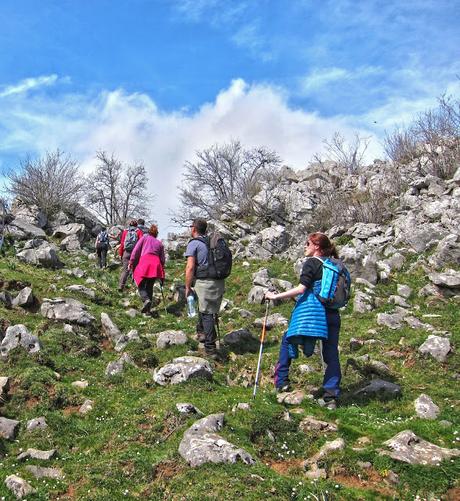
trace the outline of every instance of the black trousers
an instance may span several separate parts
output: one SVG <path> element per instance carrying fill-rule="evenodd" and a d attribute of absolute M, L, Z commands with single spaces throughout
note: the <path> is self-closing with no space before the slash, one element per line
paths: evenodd
<path fill-rule="evenodd" d="M 205 334 L 205 342 L 204 340 L 205 351 L 208 353 L 214 353 L 216 349 L 216 342 L 217 334 L 215 326 L 215 318 L 213 314 L 204 313 L 198 312 L 198 320 L 196 328 L 196 332 L 201 332 Z"/>
<path fill-rule="evenodd" d="M 144 303 L 148 300 L 152 302 L 153 292 L 153 288 L 156 278 L 143 278 L 138 287 L 138 292 L 141 299 Z"/>
<path fill-rule="evenodd" d="M 105 268 L 107 264 L 106 261 L 107 254 L 108 250 L 108 248 L 104 247 L 100 247 L 102 248 L 97 248 L 96 251 L 98 259 L 98 263 L 100 268 Z"/>

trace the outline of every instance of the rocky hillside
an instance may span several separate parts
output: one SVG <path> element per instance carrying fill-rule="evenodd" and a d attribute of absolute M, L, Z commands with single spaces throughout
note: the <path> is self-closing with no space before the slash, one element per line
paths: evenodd
<path fill-rule="evenodd" d="M 459 378 L 460 296 L 460 171 L 446 181 L 426 172 L 422 158 L 395 171 L 394 165 L 378 162 L 362 173 L 341 173 L 330 164 L 314 165 L 303 173 L 286 170 L 276 192 L 259 194 L 261 211 L 246 220 L 234 220 L 230 204 L 216 225 L 232 242 L 237 260 L 227 286 L 220 322 L 220 346 L 227 356 L 222 364 L 206 360 L 194 334 L 193 320 L 186 317 L 182 292 L 184 261 L 180 256 L 186 236 L 169 239 L 165 304 L 158 288 L 153 316 L 140 315 L 140 302 L 132 285 L 125 296 L 116 292 L 119 262 L 113 258 L 107 270 L 97 270 L 92 246 L 99 224 L 82 208 L 46 222 L 37 208 L 17 203 L 8 216 L 0 267 L 0 495 L 7 499 L 162 499 L 185 500 L 222 499 L 452 499 L 460 498 Z M 268 340 L 263 360 L 261 386 L 255 400 L 252 395 L 264 306 L 259 303 L 268 286 L 283 290 L 296 283 L 305 232 L 322 226 L 335 239 L 354 279 L 353 299 L 342 315 L 341 352 L 343 391 L 337 410 L 329 410 L 313 397 L 323 377 L 319 354 L 293 362 L 292 381 L 296 391 L 279 395 L 273 392 L 272 379 L 280 339 L 293 304 L 271 305 L 268 320 Z"/>

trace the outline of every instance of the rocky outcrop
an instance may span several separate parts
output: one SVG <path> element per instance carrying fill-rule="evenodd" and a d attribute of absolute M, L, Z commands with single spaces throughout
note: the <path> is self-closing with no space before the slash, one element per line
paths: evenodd
<path fill-rule="evenodd" d="M 58 256 L 56 247 L 45 240 L 39 239 L 28 240 L 20 252 L 17 253 L 17 258 L 29 264 L 40 266 L 53 269 L 62 267 L 62 264 Z"/>
<path fill-rule="evenodd" d="M 0 346 L 0 354 L 2 358 L 7 358 L 10 351 L 19 346 L 23 348 L 29 353 L 34 353 L 40 351 L 41 346 L 37 337 L 29 332 L 26 326 L 22 324 L 18 324 L 13 326 L 8 327 Z"/>

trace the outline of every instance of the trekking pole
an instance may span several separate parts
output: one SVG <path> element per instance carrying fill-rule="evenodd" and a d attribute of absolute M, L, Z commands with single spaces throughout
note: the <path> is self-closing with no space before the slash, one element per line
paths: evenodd
<path fill-rule="evenodd" d="M 164 308 L 166 314 L 168 313 L 167 310 L 166 305 L 164 291 L 163 286 L 163 282 L 160 278 L 160 288 L 162 296 Z"/>
<path fill-rule="evenodd" d="M 257 366 L 255 382 L 253 390 L 253 399 L 255 399 L 258 385 L 259 384 L 259 380 L 261 365 L 263 350 L 265 338 L 266 330 L 266 325 L 267 321 L 269 304 L 269 300 L 265 299 L 266 303 L 265 315 L 263 321 L 262 332 L 260 340 L 260 346 Z"/>

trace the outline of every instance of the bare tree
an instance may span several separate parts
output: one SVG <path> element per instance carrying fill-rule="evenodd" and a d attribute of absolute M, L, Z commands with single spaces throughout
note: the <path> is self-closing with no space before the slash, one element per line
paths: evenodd
<path fill-rule="evenodd" d="M 325 147 L 327 160 L 331 160 L 335 162 L 341 167 L 345 169 L 350 173 L 356 172 L 359 168 L 363 166 L 363 162 L 365 154 L 370 142 L 370 138 L 361 136 L 357 132 L 351 141 L 347 141 L 339 132 L 335 132 L 331 139 L 322 140 Z M 321 161 L 317 156 L 316 158 Z"/>
<path fill-rule="evenodd" d="M 180 193 L 181 207 L 174 217 L 177 222 L 182 222 L 197 214 L 212 218 L 220 214 L 224 205 L 230 202 L 238 205 L 240 214 L 244 215 L 252 212 L 253 208 L 252 198 L 260 189 L 262 183 L 279 171 L 280 159 L 275 153 L 262 147 L 246 150 L 239 141 L 234 140 L 229 143 L 221 145 L 216 144 L 209 148 L 196 153 L 197 158 L 195 162 L 186 161 Z"/>
<path fill-rule="evenodd" d="M 393 133 L 387 133 L 384 142 L 385 152 L 392 161 L 399 163 L 403 163 L 424 157 L 423 170 L 428 173 L 447 179 L 454 173 L 460 159 L 460 101 L 442 95 L 438 100 L 438 106 L 422 113 L 406 128 L 397 128 Z"/>
<path fill-rule="evenodd" d="M 5 188 L 11 195 L 16 196 L 28 203 L 37 205 L 47 216 L 51 216 L 60 210 L 65 208 L 78 201 L 83 183 L 78 164 L 67 155 L 57 149 L 55 152 L 47 152 L 44 157 L 34 160 L 28 158 L 22 163 L 19 172 L 13 171 L 8 172 L 6 176 L 10 184 Z"/>
<path fill-rule="evenodd" d="M 85 185 L 85 199 L 90 208 L 95 211 L 107 225 L 122 224 L 134 216 L 148 218 L 150 211 L 149 207 L 153 198 L 147 191 L 148 176 L 145 167 L 141 164 L 125 165 L 113 155 L 109 156 L 105 151 L 97 152 L 98 164 L 94 172 L 88 176 Z"/>

